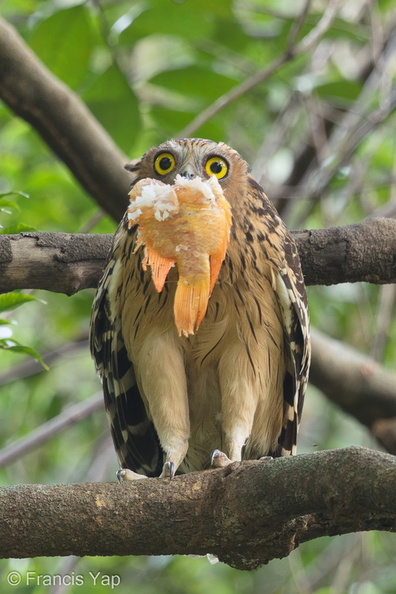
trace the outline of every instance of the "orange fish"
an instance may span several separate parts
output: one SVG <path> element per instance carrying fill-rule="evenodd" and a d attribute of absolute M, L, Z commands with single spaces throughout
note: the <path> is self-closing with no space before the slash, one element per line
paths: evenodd
<path fill-rule="evenodd" d="M 225 198 L 221 187 L 214 175 L 205 181 L 198 177 L 189 181 L 178 174 L 173 185 L 167 185 L 157 180 L 146 178 L 135 184 L 130 194 L 131 199 L 128 210 L 129 228 L 138 223 L 137 245 L 135 251 L 144 245 L 145 255 L 143 266 L 146 270 L 147 263 L 151 268 L 153 282 L 157 291 L 161 293 L 170 268 L 176 264 L 179 274 L 174 303 L 175 322 L 179 335 L 189 336 L 197 331 L 207 310 L 209 298 L 212 292 L 228 247 L 232 218 L 230 205 Z"/>

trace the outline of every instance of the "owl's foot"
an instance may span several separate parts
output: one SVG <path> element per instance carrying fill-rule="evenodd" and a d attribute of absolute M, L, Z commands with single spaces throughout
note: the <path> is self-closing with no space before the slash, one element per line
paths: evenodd
<path fill-rule="evenodd" d="M 146 476 L 132 471 L 132 470 L 125 468 L 118 470 L 116 473 L 117 478 L 120 482 L 125 481 L 132 481 L 144 479 L 149 478 Z"/>
<path fill-rule="evenodd" d="M 120 482 L 125 481 L 132 481 L 150 478 L 144 475 L 140 474 L 126 468 L 118 470 L 116 474 L 117 478 Z M 175 474 L 175 465 L 171 462 L 165 462 L 163 467 L 162 472 L 159 478 L 173 478 Z"/>
<path fill-rule="evenodd" d="M 225 453 L 217 449 L 212 452 L 211 459 L 211 467 L 217 468 L 221 468 L 225 467 L 233 462 Z M 271 456 L 263 456 L 258 459 L 264 462 L 272 461 L 274 458 Z"/>
<path fill-rule="evenodd" d="M 170 479 L 174 477 L 176 470 L 175 466 L 173 462 L 168 461 L 164 463 L 162 471 L 160 478 L 170 478 Z"/>
<path fill-rule="evenodd" d="M 212 452 L 211 457 L 211 467 L 218 468 L 222 468 L 232 463 L 232 459 L 231 461 L 226 454 L 221 451 L 217 449 L 216 449 Z"/>

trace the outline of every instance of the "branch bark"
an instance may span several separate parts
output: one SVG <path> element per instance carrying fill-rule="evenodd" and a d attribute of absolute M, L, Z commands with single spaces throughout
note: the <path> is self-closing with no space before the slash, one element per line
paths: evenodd
<path fill-rule="evenodd" d="M 96 287 L 101 276 L 107 255 L 111 245 L 112 235 L 51 233 L 23 233 L 16 235 L 0 235 L 0 292 L 5 292 L 17 289 L 42 289 L 71 295 L 83 289 Z"/>
<path fill-rule="evenodd" d="M 379 530 L 396 531 L 396 460 L 392 456 L 361 448 L 348 448 L 273 460 L 269 462 L 253 461 L 233 464 L 225 468 L 180 476 L 170 481 L 166 479 L 151 479 L 128 483 L 87 483 L 67 485 L 24 485 L 0 488 L 1 558 L 65 555 L 143 555 L 188 554 L 201 555 L 211 552 L 228 564 L 239 569 L 254 569 L 272 559 L 286 556 L 301 543 L 322 536 L 365 530 Z"/>
<path fill-rule="evenodd" d="M 44 289 L 71 295 L 82 289 L 97 287 L 112 240 L 112 235 L 51 233 L 24 233 L 17 235 L 0 235 L 0 293 L 17 289 Z M 328 285 L 344 282 L 366 281 L 379 284 L 396 282 L 396 221 L 392 219 L 372 219 L 356 224 L 341 227 L 293 232 L 299 251 L 306 284 L 311 285 L 321 284 Z"/>
<path fill-rule="evenodd" d="M 325 229 L 297 231 L 292 234 L 297 244 L 304 274 L 307 285 L 330 285 L 345 282 L 354 282 L 363 281 L 377 284 L 392 283 L 396 281 L 396 221 L 392 219 L 379 218 L 341 227 L 336 227 Z"/>
<path fill-rule="evenodd" d="M 38 59 L 13 28 L 4 20 L 0 18 L 0 97 L 16 114 L 28 122 L 41 135 L 43 139 L 54 152 L 67 166 L 79 182 L 110 215 L 119 220 L 126 208 L 130 181 L 129 176 L 122 168 L 128 158 L 119 150 L 110 137 L 79 98 L 53 75 Z"/>

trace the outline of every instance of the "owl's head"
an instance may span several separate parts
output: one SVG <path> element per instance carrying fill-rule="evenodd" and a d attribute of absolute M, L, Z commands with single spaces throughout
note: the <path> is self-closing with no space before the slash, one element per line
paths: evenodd
<path fill-rule="evenodd" d="M 147 178 L 157 179 L 167 184 L 172 184 L 177 173 L 189 179 L 200 176 L 204 180 L 215 174 L 227 197 L 227 189 L 235 186 L 235 182 L 245 182 L 249 171 L 248 165 L 237 152 L 224 143 L 217 143 L 213 141 L 204 139 L 183 139 L 170 140 L 148 150 L 141 159 L 130 162 L 124 167 L 133 174 L 132 186 L 140 179 Z"/>

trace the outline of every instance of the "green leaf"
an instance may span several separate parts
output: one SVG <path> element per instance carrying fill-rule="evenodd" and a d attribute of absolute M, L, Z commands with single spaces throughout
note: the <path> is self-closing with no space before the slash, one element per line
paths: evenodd
<path fill-rule="evenodd" d="M 2 312 L 15 309 L 25 303 L 33 301 L 42 301 L 31 295 L 27 295 L 22 293 L 14 292 L 10 292 L 8 293 L 0 294 L 0 312 Z"/>
<path fill-rule="evenodd" d="M 320 97 L 327 100 L 331 100 L 335 102 L 349 105 L 357 99 L 361 91 L 361 85 L 356 82 L 343 79 L 338 81 L 330 82 L 324 84 L 316 87 L 316 91 Z"/>
<path fill-rule="evenodd" d="M 238 83 L 238 80 L 213 72 L 212 70 L 197 65 L 189 67 L 163 72 L 150 79 L 150 83 L 176 91 L 182 94 L 201 98 L 205 101 L 205 105 L 209 103 L 228 91 Z"/>
<path fill-rule="evenodd" d="M 84 5 L 79 5 L 59 11 L 39 23 L 30 39 L 30 45 L 49 69 L 72 88 L 76 88 L 86 75 L 91 55 L 94 45 L 94 33 L 90 13 Z"/>
<path fill-rule="evenodd" d="M 138 101 L 133 91 L 118 68 L 112 64 L 105 72 L 101 74 L 91 86 L 83 93 L 83 98 L 93 113 L 106 129 L 115 141 L 125 152 L 129 152 L 136 141 L 141 129 L 141 121 Z"/>
<path fill-rule="evenodd" d="M 151 114 L 154 121 L 155 137 L 155 142 L 161 142 L 168 138 L 175 137 L 186 125 L 190 123 L 195 115 L 187 112 L 175 111 L 156 106 L 151 109 Z M 214 118 L 199 129 L 199 133 L 204 138 L 210 138 L 216 141 L 222 140 L 225 135 L 225 129 L 222 123 L 222 117 Z"/>
<path fill-rule="evenodd" d="M 13 196 L 13 195 L 17 196 L 21 196 L 26 198 L 30 198 L 30 195 L 24 192 L 20 191 L 9 191 L 11 192 L 0 193 L 0 199 L 1 199 L 6 196 Z"/>
<path fill-rule="evenodd" d="M 8 209 L 12 209 L 20 213 L 20 208 L 16 200 L 20 196 L 27 198 L 30 196 L 22 192 L 14 191 L 12 192 L 0 193 L 0 211 L 9 214 L 11 214 Z M 16 198 L 11 199 L 7 198 L 13 196 Z"/>
<path fill-rule="evenodd" d="M 8 234 L 6 235 L 17 234 L 23 232 L 33 231 L 37 230 L 33 227 L 22 223 L 17 223 L 17 224 L 7 227 L 0 229 L 0 235 L 3 235 Z"/>
<path fill-rule="evenodd" d="M 195 40 L 201 40 L 209 36 L 212 28 L 213 12 L 216 3 L 211 2 L 211 8 L 206 12 L 200 1 L 198 6 L 192 7 L 192 3 L 188 2 L 181 4 L 172 1 L 156 0 L 152 0 L 150 7 L 133 20 L 130 26 L 121 33 L 120 38 L 120 43 L 136 43 L 137 40 L 153 34 L 161 34 L 177 36 L 184 39 Z M 230 8 L 230 0 L 222 0 L 222 4 Z"/>
<path fill-rule="evenodd" d="M 231 17 L 227 19 L 222 16 L 216 20 L 215 26 L 215 30 L 212 37 L 217 43 L 233 49 L 242 55 L 243 50 L 251 39 L 242 28 L 240 23 Z M 271 30 L 274 34 L 274 28 L 273 19 L 271 19 Z"/>
<path fill-rule="evenodd" d="M 363 21 L 360 23 L 352 19 L 349 22 L 348 19 L 337 18 L 333 21 L 332 25 L 325 34 L 325 37 L 331 38 L 339 40 L 343 37 L 348 39 L 355 43 L 360 42 L 367 43 L 371 37 L 368 34 L 369 29 Z M 322 14 L 318 12 L 317 19 L 321 18 Z"/>
<path fill-rule="evenodd" d="M 40 363 L 46 371 L 49 371 L 49 367 L 44 361 L 39 353 L 34 349 L 30 347 L 22 345 L 13 339 L 10 339 L 0 339 L 0 348 L 8 351 L 20 354 L 24 354 L 30 356 Z"/>
<path fill-rule="evenodd" d="M 7 209 L 9 208 L 17 210 L 19 213 L 20 209 L 18 205 L 15 201 L 4 199 L 0 199 L 0 210 L 4 212 L 9 212 Z"/>

